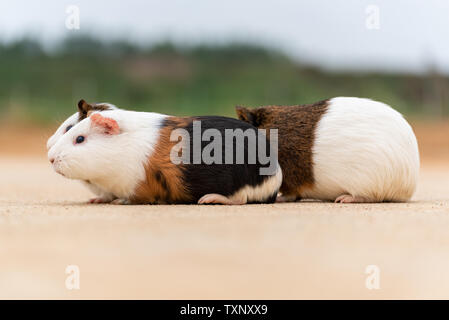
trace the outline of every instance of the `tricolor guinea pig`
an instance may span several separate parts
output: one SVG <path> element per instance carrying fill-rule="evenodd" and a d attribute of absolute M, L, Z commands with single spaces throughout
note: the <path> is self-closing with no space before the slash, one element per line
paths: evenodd
<path fill-rule="evenodd" d="M 235 107 L 239 118 L 259 128 L 278 129 L 279 153 L 279 162 L 283 171 L 283 182 L 280 190 L 282 194 L 278 201 L 292 201 L 308 198 L 346 203 L 363 202 L 380 202 L 384 201 L 401 202 L 409 200 L 412 196 L 416 187 L 419 171 L 419 154 L 417 141 L 412 129 L 402 115 L 386 104 L 368 99 L 348 97 L 338 97 L 308 105 L 288 106 L 270 106 L 251 109 Z"/>
<path fill-rule="evenodd" d="M 55 171 L 68 178 L 87 181 L 100 191 L 102 195 L 93 202 L 112 202 L 116 204 L 176 204 L 180 203 L 221 204 L 268 203 L 274 202 L 282 180 L 282 173 L 276 159 L 272 162 L 254 160 L 251 153 L 254 143 L 267 154 L 271 152 L 270 143 L 265 135 L 256 134 L 257 129 L 248 123 L 231 118 L 207 116 L 203 117 L 176 117 L 155 113 L 116 110 L 93 111 L 59 138 L 49 149 L 48 156 Z M 238 133 L 233 139 L 228 139 L 228 132 Z M 245 132 L 246 138 L 238 135 Z M 256 137 L 252 142 L 249 137 Z"/>

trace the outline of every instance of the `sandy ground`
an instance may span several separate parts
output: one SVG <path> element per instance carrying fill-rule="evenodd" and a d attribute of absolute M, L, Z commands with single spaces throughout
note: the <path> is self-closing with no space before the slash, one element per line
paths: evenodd
<path fill-rule="evenodd" d="M 436 165 L 423 168 L 419 188 L 412 202 L 403 204 L 364 204 L 348 205 L 313 202 L 232 207 L 226 206 L 126 206 L 82 204 L 92 195 L 75 181 L 69 181 L 54 173 L 44 157 L 1 156 L 0 162 L 0 298 L 182 298 L 223 299 L 374 298 L 449 298 L 449 166 Z M 367 290 L 365 269 L 369 265 L 377 265 L 380 271 L 380 289 Z M 67 265 L 77 265 L 80 272 L 80 290 L 67 290 Z"/>

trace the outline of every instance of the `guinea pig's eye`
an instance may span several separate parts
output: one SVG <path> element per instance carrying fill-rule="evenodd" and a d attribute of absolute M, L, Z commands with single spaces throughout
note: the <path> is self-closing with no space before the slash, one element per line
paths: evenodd
<path fill-rule="evenodd" d="M 85 137 L 83 136 L 78 136 L 76 139 L 76 144 L 79 144 L 85 141 Z"/>
<path fill-rule="evenodd" d="M 74 125 L 70 125 L 66 127 L 65 132 L 68 132 L 73 126 Z"/>

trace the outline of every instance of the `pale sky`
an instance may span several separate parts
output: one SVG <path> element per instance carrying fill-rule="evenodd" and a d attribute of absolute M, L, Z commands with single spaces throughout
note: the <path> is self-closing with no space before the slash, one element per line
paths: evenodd
<path fill-rule="evenodd" d="M 11 1 L 0 0 L 0 40 L 11 41 L 28 34 L 41 40 L 48 46 L 67 34 L 79 32 L 89 32 L 106 39 L 125 38 L 140 43 L 148 43 L 168 39 L 180 44 L 213 43 L 222 43 L 230 41 L 253 42 L 280 49 L 295 58 L 329 69 L 379 69 L 408 71 L 412 72 L 425 70 L 431 65 L 449 75 L 449 1 L 445 0 L 263 0 L 160 0 L 140 1 L 136 0 L 116 1 L 98 0 L 94 1 L 80 0 L 76 1 L 56 0 L 31 1 L 19 0 Z M 80 30 L 68 30 L 65 25 L 67 16 L 66 9 L 68 5 L 77 5 L 80 10 Z M 366 24 L 373 16 L 366 12 L 369 5 L 374 5 L 378 10 L 379 29 L 368 29 Z"/>

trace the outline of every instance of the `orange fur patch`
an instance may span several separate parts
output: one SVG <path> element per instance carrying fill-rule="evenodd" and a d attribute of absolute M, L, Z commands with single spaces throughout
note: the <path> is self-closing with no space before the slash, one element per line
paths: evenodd
<path fill-rule="evenodd" d="M 111 135 L 118 134 L 120 133 L 120 129 L 118 123 L 113 119 L 104 117 L 97 113 L 90 116 L 91 122 L 93 127 L 94 126 L 100 128 L 105 134 L 109 134 Z"/>

